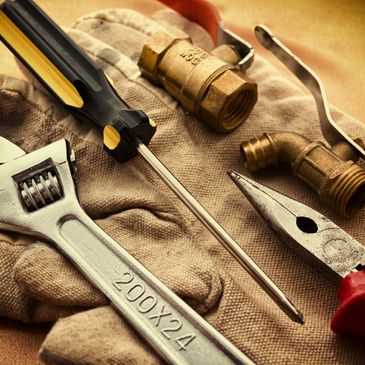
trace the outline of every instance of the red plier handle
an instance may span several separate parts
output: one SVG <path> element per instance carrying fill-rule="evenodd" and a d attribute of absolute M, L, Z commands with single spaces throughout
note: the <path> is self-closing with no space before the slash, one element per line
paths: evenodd
<path fill-rule="evenodd" d="M 349 334 L 361 336 L 365 336 L 365 270 L 360 271 L 349 274 L 344 278 L 338 291 L 338 295 L 340 299 L 341 303 L 332 320 L 331 325 L 331 329 L 335 332 L 341 334 Z"/>
<path fill-rule="evenodd" d="M 252 63 L 254 56 L 254 50 L 250 43 L 249 43 L 225 27 L 224 26 L 218 11 L 215 6 L 205 0 L 158 0 L 191 21 L 196 23 L 203 27 L 210 35 L 215 45 L 226 44 L 234 46 L 242 58 L 238 65 L 242 71 L 247 69 Z"/>

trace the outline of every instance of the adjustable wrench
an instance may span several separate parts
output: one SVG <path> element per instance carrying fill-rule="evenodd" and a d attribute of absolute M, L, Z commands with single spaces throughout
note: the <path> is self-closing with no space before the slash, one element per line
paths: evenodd
<path fill-rule="evenodd" d="M 0 223 L 0 229 L 36 236 L 51 242 L 59 249 L 75 264 L 91 283 L 101 290 L 110 300 L 114 307 L 155 350 L 167 363 L 182 365 L 188 364 L 205 365 L 214 363 L 222 365 L 242 364 L 253 365 L 255 363 L 242 353 L 154 276 L 124 249 L 93 222 L 82 209 L 78 200 L 74 181 L 76 172 L 75 165 L 75 156 L 67 140 L 61 140 L 31 153 L 27 154 L 7 140 L 0 137 Z"/>
<path fill-rule="evenodd" d="M 119 162 L 124 162 L 139 154 L 152 169 L 221 244 L 254 279 L 290 319 L 300 324 L 304 323 L 302 314 L 278 287 L 254 261 L 151 151 L 147 146 L 156 131 L 156 124 L 143 111 L 130 108 L 117 92 L 112 81 L 78 45 L 31 0 L 0 0 L 0 38 L 5 44 L 43 85 L 68 111 L 92 125 L 102 135 L 105 150 Z"/>

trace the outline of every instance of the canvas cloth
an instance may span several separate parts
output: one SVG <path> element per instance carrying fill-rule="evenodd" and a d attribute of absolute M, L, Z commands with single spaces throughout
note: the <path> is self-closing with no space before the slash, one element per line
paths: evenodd
<path fill-rule="evenodd" d="M 246 123 L 230 135 L 217 135 L 188 115 L 163 91 L 141 78 L 136 62 L 143 43 L 161 26 L 133 11 L 117 9 L 98 12 L 81 18 L 69 33 L 107 73 L 114 81 L 119 92 L 131 107 L 143 110 L 158 123 L 158 130 L 150 145 L 151 149 L 214 216 L 303 312 L 306 322 L 303 326 L 291 322 L 235 261 L 196 220 L 141 159 L 136 158 L 120 166 L 104 152 L 93 131 L 61 109 L 39 88 L 23 81 L 2 76 L 0 83 L 0 134 L 29 152 L 61 138 L 68 138 L 76 153 L 78 168 L 78 189 L 81 202 L 87 213 L 109 234 L 166 284 L 200 313 L 227 338 L 259 364 L 364 364 L 365 350 L 361 339 L 335 336 L 329 329 L 329 322 L 337 306 L 336 287 L 288 249 L 285 243 L 279 241 L 226 175 L 227 168 L 244 171 L 238 147 L 242 141 L 268 132 L 288 130 L 297 132 L 315 140 L 322 140 L 313 100 L 283 78 L 262 58 L 257 57 L 247 75 L 259 84 L 259 101 Z M 39 353 L 46 364 L 156 364 L 161 362 L 153 353 L 111 308 L 106 299 L 86 282 L 73 266 L 50 245 L 18 235 L 3 233 L 0 243 L 0 315 L 27 321 L 49 321 L 62 317 L 51 330 Z M 315 194 L 289 175 L 288 169 L 282 168 L 264 172 L 255 177 L 260 181 L 323 212 L 361 242 L 365 239 L 363 229 L 364 213 L 360 212 L 350 220 L 340 219 L 321 205 Z M 203 31 L 170 13 L 157 16 L 160 23 L 173 22 L 192 34 L 195 41 L 209 47 L 210 43 Z M 360 123 L 332 108 L 334 117 L 358 135 L 365 135 Z"/>

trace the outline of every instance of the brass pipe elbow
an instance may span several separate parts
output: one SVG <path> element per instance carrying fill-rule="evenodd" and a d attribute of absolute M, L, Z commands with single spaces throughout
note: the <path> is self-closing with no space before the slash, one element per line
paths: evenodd
<path fill-rule="evenodd" d="M 177 28 L 166 29 L 154 34 L 143 47 L 138 64 L 144 77 L 156 84 L 163 87 L 167 92 L 181 103 L 182 107 L 216 131 L 222 133 L 227 133 L 238 127 L 249 115 L 257 100 L 257 85 L 243 76 L 236 65 L 240 59 L 235 49 L 227 45 L 221 45 L 210 53 L 198 46 L 192 43 L 188 35 Z"/>
<path fill-rule="evenodd" d="M 329 149 L 322 142 L 313 142 L 297 133 L 279 132 L 280 133 L 265 134 L 261 137 L 241 143 L 241 150 L 245 166 L 251 173 L 269 166 L 277 165 L 282 161 L 290 164 L 294 175 L 300 179 L 312 189 L 317 191 L 322 202 L 343 216 L 349 217 L 365 205 L 365 170 L 356 163 L 358 156 L 350 145 L 345 142 L 341 142 Z"/>

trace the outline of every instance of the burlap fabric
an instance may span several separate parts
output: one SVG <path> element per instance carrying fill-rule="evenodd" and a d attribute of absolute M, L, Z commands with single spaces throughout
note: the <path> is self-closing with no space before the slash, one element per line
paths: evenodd
<path fill-rule="evenodd" d="M 259 83 L 259 101 L 246 124 L 228 136 L 217 135 L 183 112 L 167 94 L 141 78 L 135 63 L 143 42 L 160 26 L 144 17 L 127 10 L 110 10 L 89 15 L 79 20 L 70 34 L 108 74 L 114 81 L 119 92 L 133 108 L 142 109 L 158 122 L 158 131 L 150 146 L 153 151 L 225 227 L 303 312 L 306 322 L 303 326 L 293 323 L 282 313 L 224 249 L 208 233 L 138 157 L 120 166 L 104 152 L 92 131 L 58 107 L 38 88 L 19 80 L 2 77 L 0 93 L 0 133 L 29 152 L 61 138 L 68 138 L 76 152 L 78 167 L 78 188 L 81 202 L 89 215 L 108 233 L 120 243 L 158 277 L 199 312 L 224 335 L 259 364 L 364 364 L 365 350 L 361 339 L 336 337 L 329 329 L 329 322 L 337 306 L 336 287 L 293 253 L 277 239 L 225 174 L 227 169 L 243 170 L 238 147 L 243 140 L 268 132 L 287 130 L 296 131 L 314 139 L 322 139 L 313 100 L 281 77 L 259 56 L 247 74 Z M 106 299 L 87 283 L 68 261 L 50 246 L 32 239 L 7 234 L 0 237 L 0 315 L 27 321 L 49 321 L 59 318 L 42 347 L 40 356 L 48 364 L 159 364 L 159 360 L 115 312 L 108 306 Z M 361 242 L 365 239 L 363 229 L 364 213 L 359 213 L 351 220 L 341 220 L 320 205 L 315 195 L 288 174 L 287 169 L 275 169 L 256 176 L 258 180 L 325 213 Z M 179 25 L 194 35 L 196 40 L 209 47 L 208 38 L 202 31 L 170 14 L 159 17 Z M 352 119 L 333 109 L 335 118 L 355 130 L 361 126 Z"/>

